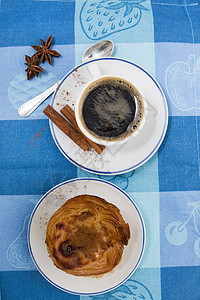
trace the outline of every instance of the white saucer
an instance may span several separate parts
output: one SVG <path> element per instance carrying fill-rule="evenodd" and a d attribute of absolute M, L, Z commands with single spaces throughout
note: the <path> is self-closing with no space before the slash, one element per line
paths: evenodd
<path fill-rule="evenodd" d="M 101 155 L 97 155 L 94 150 L 84 152 L 75 144 L 58 128 L 50 121 L 51 132 L 54 140 L 61 153 L 73 163 L 79 167 L 87 171 L 98 174 L 107 175 L 112 175 L 124 173 L 135 169 L 145 163 L 153 156 L 160 146 L 164 138 L 166 132 L 168 121 L 168 108 L 164 93 L 157 82 L 146 70 L 130 61 L 119 58 L 102 58 L 82 64 L 68 73 L 63 80 L 60 86 L 54 94 L 51 101 L 51 105 L 59 112 L 64 105 L 68 104 L 74 109 L 76 99 L 84 84 L 91 80 L 91 74 L 87 68 L 88 64 L 96 63 L 102 75 L 110 74 L 125 78 L 135 83 L 135 85 L 142 93 L 147 104 L 147 113 L 145 123 L 140 133 L 133 139 L 121 145 L 107 146 Z"/>
<path fill-rule="evenodd" d="M 90 178 L 78 178 L 62 183 L 54 187 L 43 196 L 34 209 L 30 218 L 27 235 L 29 250 L 34 263 L 39 271 L 44 277 L 48 281 L 56 287 L 66 292 L 78 295 L 93 295 L 108 292 L 125 282 L 133 273 L 137 268 L 143 255 L 145 246 L 145 228 L 143 219 L 139 210 L 133 201 L 123 190 L 109 182 L 103 180 Z M 55 266 L 49 256 L 45 242 L 46 236 L 46 230 L 47 224 L 50 218 L 57 209 L 69 199 L 79 194 L 87 194 L 99 196 L 118 207 L 125 221 L 129 224 L 131 235 L 128 245 L 124 247 L 122 258 L 118 266 L 113 271 L 98 278 L 74 276 L 66 273 Z"/>

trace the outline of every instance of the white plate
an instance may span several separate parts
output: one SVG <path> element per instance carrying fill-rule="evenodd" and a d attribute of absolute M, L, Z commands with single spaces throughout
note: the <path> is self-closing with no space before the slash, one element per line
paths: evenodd
<path fill-rule="evenodd" d="M 147 112 L 145 124 L 140 132 L 136 137 L 121 145 L 107 146 L 101 155 L 97 155 L 94 150 L 84 152 L 75 144 L 56 126 L 50 120 L 51 133 L 56 144 L 63 155 L 76 165 L 87 171 L 98 174 L 111 175 L 121 174 L 135 169 L 143 164 L 151 158 L 158 149 L 162 142 L 166 132 L 168 121 L 168 108 L 164 93 L 157 82 L 146 70 L 130 61 L 118 58 L 102 58 L 82 64 L 68 73 L 63 80 L 60 86 L 54 94 L 51 101 L 51 105 L 59 112 L 62 107 L 68 103 L 73 109 L 78 95 L 80 91 L 87 82 L 92 79 L 91 74 L 86 66 L 93 63 L 97 64 L 102 75 L 110 74 L 121 77 L 134 82 L 136 87 L 141 91 L 147 104 Z"/>
<path fill-rule="evenodd" d="M 140 212 L 133 200 L 122 190 L 118 187 L 104 180 L 89 178 L 72 179 L 60 184 L 53 188 L 43 196 L 36 206 L 30 218 L 27 236 L 29 249 L 32 258 L 39 272 L 52 284 L 63 291 L 80 295 L 91 295 L 103 293 L 110 291 L 123 283 L 131 276 L 138 266 L 143 254 L 145 246 L 145 226 Z M 119 208 L 124 219 L 129 224 L 131 235 L 128 245 L 124 247 L 122 259 L 117 267 L 111 272 L 106 274 L 99 278 L 85 277 L 79 277 L 68 274 L 56 267 L 53 263 L 48 254 L 45 242 L 47 224 L 51 216 L 68 199 L 81 194 L 92 194 L 103 198 L 109 202 L 114 204 Z"/>

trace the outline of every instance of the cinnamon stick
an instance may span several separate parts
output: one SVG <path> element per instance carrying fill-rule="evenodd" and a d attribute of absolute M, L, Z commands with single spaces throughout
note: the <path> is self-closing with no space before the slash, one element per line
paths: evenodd
<path fill-rule="evenodd" d="M 85 151 L 89 149 L 90 145 L 89 144 L 77 130 L 64 118 L 55 110 L 49 104 L 43 111 L 46 116 L 59 128 L 72 140 L 82 149 Z"/>
<path fill-rule="evenodd" d="M 61 112 L 69 121 L 80 133 L 87 141 L 94 150 L 99 154 L 103 153 L 102 152 L 105 148 L 105 146 L 101 145 L 98 144 L 92 141 L 81 132 L 76 121 L 75 117 L 75 113 L 69 105 L 67 103 L 61 110 Z"/>

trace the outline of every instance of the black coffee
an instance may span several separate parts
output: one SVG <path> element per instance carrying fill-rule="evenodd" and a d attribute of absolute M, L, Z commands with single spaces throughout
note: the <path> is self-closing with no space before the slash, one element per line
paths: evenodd
<path fill-rule="evenodd" d="M 137 128 L 137 125 L 141 122 L 137 120 L 136 125 L 134 124 L 136 127 L 129 130 L 130 124 L 134 123 L 134 121 L 138 104 L 142 107 L 142 101 L 140 96 L 138 92 L 131 84 L 126 81 L 119 78 L 110 77 L 98 80 L 91 85 L 89 87 L 85 92 L 82 98 L 82 113 L 81 113 L 83 121 L 87 130 L 95 136 L 102 139 L 107 140 L 119 140 L 120 138 L 125 136 Z M 142 117 L 142 109 L 141 114 L 139 118 L 140 120 Z"/>

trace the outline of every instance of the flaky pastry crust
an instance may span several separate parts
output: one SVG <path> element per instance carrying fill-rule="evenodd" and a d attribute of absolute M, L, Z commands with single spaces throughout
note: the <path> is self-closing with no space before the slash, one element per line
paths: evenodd
<path fill-rule="evenodd" d="M 127 245 L 130 237 L 130 232 L 129 225 L 123 219 L 118 208 L 114 205 L 99 197 L 92 195 L 80 195 L 66 201 L 51 217 L 47 226 L 46 237 L 46 243 L 48 252 L 50 257 L 58 268 L 68 273 L 78 276 L 94 276 L 103 274 L 111 271 L 120 261 L 123 253 L 124 245 Z"/>

